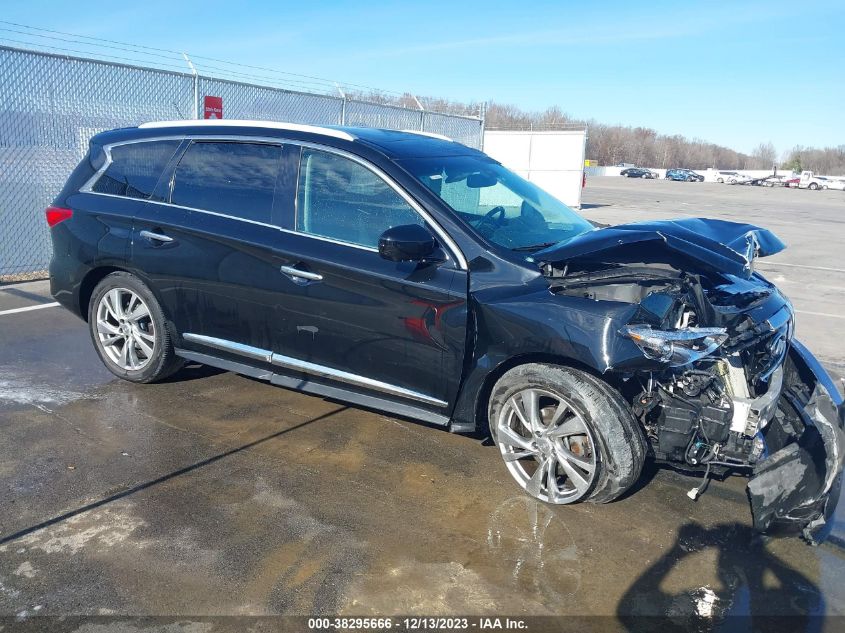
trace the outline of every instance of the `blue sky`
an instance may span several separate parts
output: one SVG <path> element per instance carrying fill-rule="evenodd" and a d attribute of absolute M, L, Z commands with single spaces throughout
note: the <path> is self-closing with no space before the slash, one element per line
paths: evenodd
<path fill-rule="evenodd" d="M 575 117 L 656 128 L 659 132 L 697 137 L 748 152 L 759 142 L 772 141 L 780 154 L 797 144 L 817 146 L 845 145 L 845 2 L 659 2 L 515 2 L 428 1 L 424 2 L 355 2 L 217 1 L 77 2 L 5 0 L 0 20 L 221 58 L 345 82 L 466 101 L 494 100 L 533 110 L 556 105 Z"/>

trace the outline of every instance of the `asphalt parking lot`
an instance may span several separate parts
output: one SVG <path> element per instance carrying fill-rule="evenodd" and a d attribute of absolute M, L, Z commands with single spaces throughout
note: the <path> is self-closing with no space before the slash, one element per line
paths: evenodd
<path fill-rule="evenodd" d="M 0 287 L 0 576 L 0 615 L 25 619 L 48 615 L 143 615 L 180 616 L 294 614 L 547 614 L 620 616 L 623 626 L 631 615 L 697 615 L 706 620 L 731 615 L 845 615 L 845 502 L 838 511 L 832 540 L 814 549 L 793 538 L 753 538 L 742 478 L 714 483 L 697 503 L 684 494 L 699 481 L 647 465 L 642 486 L 614 504 L 551 507 L 526 497 L 510 479 L 496 450 L 475 439 L 286 390 L 225 372 L 190 365 L 164 384 L 138 386 L 117 380 L 99 363 L 83 323 L 58 307 L 1 313 L 50 303 L 46 281 Z M 603 223 L 698 215 L 758 223 L 774 230 L 790 247 L 759 267 L 786 290 L 798 312 L 798 333 L 833 372 L 845 373 L 841 342 L 845 329 L 845 271 L 840 252 L 845 242 L 845 194 L 594 177 L 584 191 L 584 214 Z"/>

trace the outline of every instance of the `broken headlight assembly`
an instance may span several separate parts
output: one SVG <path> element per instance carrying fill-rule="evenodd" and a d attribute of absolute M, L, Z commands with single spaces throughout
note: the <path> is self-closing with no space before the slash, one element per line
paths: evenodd
<path fill-rule="evenodd" d="M 681 367 L 710 355 L 718 349 L 728 338 L 726 328 L 706 327 L 692 327 L 675 330 L 657 330 L 648 325 L 630 325 L 622 328 L 621 332 L 630 338 L 641 350 L 647 358 L 667 363 L 672 367 Z"/>

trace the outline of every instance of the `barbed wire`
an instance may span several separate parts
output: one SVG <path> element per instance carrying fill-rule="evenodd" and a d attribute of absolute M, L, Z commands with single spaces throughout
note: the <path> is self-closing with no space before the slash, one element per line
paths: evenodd
<path fill-rule="evenodd" d="M 147 65 L 151 64 L 168 69 L 177 69 L 183 72 L 189 71 L 182 55 L 187 56 L 204 74 L 235 80 L 246 78 L 271 82 L 280 87 L 289 86 L 299 90 L 318 91 L 326 94 L 337 93 L 339 89 L 351 92 L 364 91 L 401 98 L 412 93 L 384 89 L 362 84 L 340 81 L 299 73 L 284 71 L 274 68 L 231 61 L 203 55 L 195 55 L 188 52 L 150 46 L 38 27 L 0 19 L 0 31 L 25 36 L 28 40 L 14 39 L 0 34 L 0 40 L 67 53 L 91 55 L 133 64 Z M 67 44 L 88 46 L 109 51 L 115 50 L 136 56 L 128 57 L 98 50 L 94 51 L 68 47 Z M 57 43 L 47 44 L 37 40 L 47 40 Z M 243 72 L 240 68 L 263 73 Z"/>

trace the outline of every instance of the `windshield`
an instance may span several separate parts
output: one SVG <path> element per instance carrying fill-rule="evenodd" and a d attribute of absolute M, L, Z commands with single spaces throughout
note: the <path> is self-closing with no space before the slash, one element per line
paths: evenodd
<path fill-rule="evenodd" d="M 453 156 L 449 157 L 427 157 L 403 160 L 401 164 L 454 210 L 456 214 L 490 242 L 513 250 L 534 250 L 566 240 L 593 229 L 592 225 L 567 206 L 542 190 L 491 159 L 483 156 Z"/>

